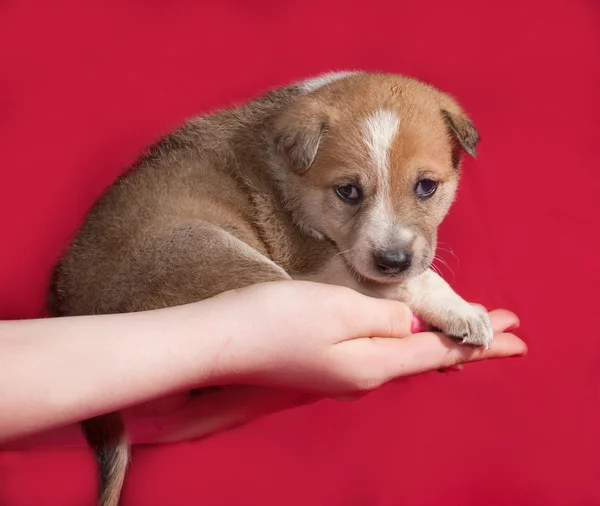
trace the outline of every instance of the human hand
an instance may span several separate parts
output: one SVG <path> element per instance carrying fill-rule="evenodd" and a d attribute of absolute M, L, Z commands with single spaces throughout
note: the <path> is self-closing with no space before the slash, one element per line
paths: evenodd
<path fill-rule="evenodd" d="M 494 342 L 488 350 L 463 345 L 442 334 L 415 328 L 413 316 L 406 306 L 398 302 L 372 299 L 343 288 L 299 282 L 276 282 L 237 290 L 212 299 L 220 305 L 236 308 L 238 318 L 229 322 L 233 327 L 216 355 L 223 382 L 239 384 L 217 391 L 210 391 L 200 397 L 178 396 L 163 403 L 134 408 L 128 418 L 134 442 L 166 442 L 201 437 L 248 421 L 264 415 L 320 400 L 327 397 L 355 399 L 391 380 L 405 376 L 440 369 L 448 369 L 467 362 L 527 354 L 527 348 L 521 340 L 507 331 L 518 327 L 518 319 L 513 313 L 503 310 L 491 311 L 490 316 L 495 334 Z M 215 314 L 227 314 L 223 307 L 214 307 Z"/>
<path fill-rule="evenodd" d="M 356 397 L 396 378 L 468 361 L 525 354 L 526 345 L 513 335 L 502 331 L 519 323 L 515 315 L 501 311 L 492 313 L 497 332 L 494 344 L 487 350 L 462 346 L 441 335 L 427 332 L 411 334 L 412 313 L 401 303 L 365 297 L 347 288 L 298 281 L 280 281 L 236 290 L 196 303 L 156 310 L 132 313 L 0 322 L 0 350 L 6 359 L 0 380 L 13 385 L 0 397 L 5 408 L 0 417 L 0 444 L 71 424 L 98 414 L 118 411 L 192 389 L 214 385 L 239 385 L 218 396 L 208 397 L 195 408 L 207 414 L 203 430 L 214 430 L 287 406 L 290 390 L 296 391 L 303 403 L 309 397 Z M 44 367 L 40 368 L 40 357 L 44 357 Z"/>
<path fill-rule="evenodd" d="M 230 308 L 236 308 L 237 317 L 227 323 L 230 329 L 227 342 L 222 344 L 215 367 L 223 377 L 223 383 L 237 383 L 300 389 L 330 397 L 350 395 L 370 390 L 398 377 L 449 367 L 471 361 L 522 355 L 528 351 L 525 343 L 507 331 L 519 326 L 517 315 L 505 310 L 491 312 L 496 336 L 489 350 L 462 345 L 442 334 L 430 332 L 412 333 L 413 315 L 409 308 L 400 302 L 367 297 L 347 288 L 306 282 L 287 281 L 266 283 L 228 292 L 214 298 L 214 302 Z"/>

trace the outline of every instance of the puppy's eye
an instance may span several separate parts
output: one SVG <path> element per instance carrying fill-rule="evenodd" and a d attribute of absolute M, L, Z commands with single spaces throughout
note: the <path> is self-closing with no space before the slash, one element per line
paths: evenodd
<path fill-rule="evenodd" d="M 417 196 L 422 199 L 425 199 L 432 196 L 435 192 L 438 186 L 437 182 L 430 179 L 421 179 L 417 184 L 414 191 Z"/>
<path fill-rule="evenodd" d="M 357 186 L 349 184 L 336 187 L 335 190 L 336 193 L 343 201 L 354 205 L 360 203 L 362 197 L 361 192 Z"/>

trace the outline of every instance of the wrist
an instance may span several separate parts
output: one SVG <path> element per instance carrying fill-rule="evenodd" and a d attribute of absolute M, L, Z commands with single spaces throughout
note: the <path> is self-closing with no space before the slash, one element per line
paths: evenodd
<path fill-rule="evenodd" d="M 150 338 L 153 342 L 138 344 L 142 347 L 146 347 L 150 350 L 160 350 L 158 355 L 149 360 L 156 360 L 157 386 L 161 391 L 156 393 L 161 396 L 207 386 L 219 384 L 222 375 L 217 365 L 219 361 L 219 351 L 222 347 L 224 327 L 217 313 L 208 301 L 194 303 L 152 311 L 149 317 L 148 327 L 151 334 Z"/>
<path fill-rule="evenodd" d="M 179 312 L 174 310 L 173 317 L 181 335 L 181 346 L 187 348 L 196 365 L 195 373 L 189 377 L 192 388 L 241 383 L 246 383 L 257 375 L 261 375 L 266 363 L 272 361 L 269 356 L 273 350 L 265 349 L 265 338 L 276 326 L 278 315 L 268 314 L 268 306 L 258 301 L 255 292 L 250 295 L 245 291 L 232 290 L 202 301 L 178 308 Z"/>

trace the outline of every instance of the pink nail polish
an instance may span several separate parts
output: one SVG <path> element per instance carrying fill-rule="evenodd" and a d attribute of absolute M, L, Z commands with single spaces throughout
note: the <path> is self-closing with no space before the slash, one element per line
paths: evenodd
<path fill-rule="evenodd" d="M 411 333 L 415 333 L 424 332 L 432 329 L 431 328 L 427 323 L 426 323 L 418 316 L 415 313 L 412 318 L 411 327 Z"/>
<path fill-rule="evenodd" d="M 411 333 L 417 333 L 421 331 L 422 321 L 415 313 L 412 318 L 411 325 Z"/>

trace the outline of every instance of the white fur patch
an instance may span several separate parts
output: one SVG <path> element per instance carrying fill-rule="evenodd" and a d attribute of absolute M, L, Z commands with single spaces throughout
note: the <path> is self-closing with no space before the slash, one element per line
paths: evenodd
<path fill-rule="evenodd" d="M 394 228 L 395 220 L 390 204 L 389 185 L 390 170 L 389 163 L 389 152 L 399 127 L 400 119 L 395 112 L 385 109 L 380 109 L 368 116 L 364 121 L 363 136 L 371 159 L 378 176 L 378 192 L 375 200 L 370 210 L 364 231 L 364 236 L 369 244 L 379 246 L 384 244 L 387 238 Z"/>
<path fill-rule="evenodd" d="M 309 93 L 318 89 L 328 84 L 359 73 L 361 73 L 357 71 L 339 71 L 335 72 L 331 72 L 314 77 L 298 83 L 298 85 L 305 93 Z"/>
<path fill-rule="evenodd" d="M 380 109 L 367 117 L 364 122 L 365 132 L 365 142 L 369 150 L 370 156 L 377 170 L 380 174 L 382 183 L 387 182 L 389 175 L 389 152 L 393 141 L 398 131 L 400 119 L 396 113 L 392 111 L 384 109 Z"/>
<path fill-rule="evenodd" d="M 414 240 L 415 236 L 414 232 L 409 229 L 405 228 L 401 228 L 403 229 L 398 230 L 398 239 L 402 242 L 408 244 Z"/>

